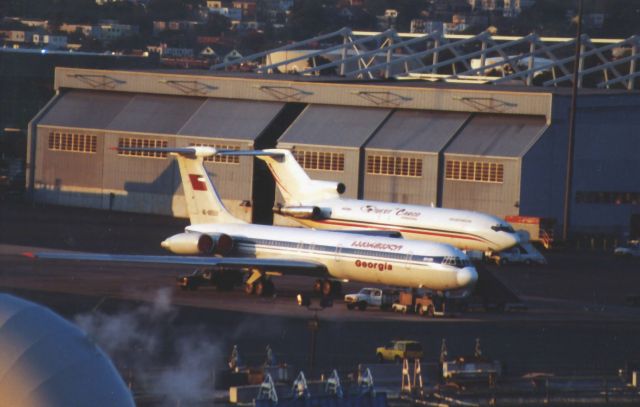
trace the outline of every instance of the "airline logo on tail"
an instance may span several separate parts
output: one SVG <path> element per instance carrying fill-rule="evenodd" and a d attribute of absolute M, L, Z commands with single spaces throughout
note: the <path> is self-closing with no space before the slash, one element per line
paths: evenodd
<path fill-rule="evenodd" d="M 200 175 L 196 174 L 189 174 L 188 176 L 193 190 L 196 191 L 207 191 L 206 183 L 205 183 Z"/>

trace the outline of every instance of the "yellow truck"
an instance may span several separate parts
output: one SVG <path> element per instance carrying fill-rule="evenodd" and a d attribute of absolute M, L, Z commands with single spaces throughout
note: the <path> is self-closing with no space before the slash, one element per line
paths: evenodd
<path fill-rule="evenodd" d="M 411 340 L 393 340 L 385 346 L 376 348 L 376 352 L 377 358 L 380 363 L 387 361 L 392 361 L 399 363 L 404 359 L 419 359 L 423 357 L 423 350 L 421 345 L 419 342 Z"/>

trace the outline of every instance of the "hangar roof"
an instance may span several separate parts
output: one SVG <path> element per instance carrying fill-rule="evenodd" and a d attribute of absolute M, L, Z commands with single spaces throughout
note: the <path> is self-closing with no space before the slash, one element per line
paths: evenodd
<path fill-rule="evenodd" d="M 309 105 L 279 139 L 279 143 L 321 145 L 341 147 L 360 147 L 364 144 L 391 112 L 391 109 L 323 105 Z"/>
<path fill-rule="evenodd" d="M 436 153 L 440 152 L 463 125 L 471 114 L 466 113 L 408 110 L 396 110 L 367 144 L 366 148 L 385 149 L 399 151 L 431 152 Z"/>
<path fill-rule="evenodd" d="M 182 126 L 197 110 L 204 102 L 204 98 L 198 98 L 178 96 L 152 95 L 150 94 L 136 94 L 112 121 L 108 124 L 107 129 L 112 130 L 154 133 L 176 134 Z"/>
<path fill-rule="evenodd" d="M 63 94 L 53 105 L 38 124 L 43 125 L 136 132 L 141 133 L 180 135 L 240 140 L 255 140 L 281 110 L 285 103 L 244 100 L 214 99 L 194 97 L 97 91 L 71 90 Z"/>
<path fill-rule="evenodd" d="M 91 342 L 81 330 L 46 308 L 7 294 L 0 294 L 0 377 L 0 406 L 32 406 L 134 406 L 132 396 L 111 362 L 104 353 Z"/>
<path fill-rule="evenodd" d="M 547 125 L 544 117 L 534 116 L 524 116 L 484 114 L 476 114 L 444 152 L 451 154 L 504 157 L 522 157 L 542 134 Z"/>
<path fill-rule="evenodd" d="M 71 90 L 63 94 L 61 98 L 56 102 L 39 123 L 45 125 L 87 128 L 105 128 L 124 108 L 134 96 L 132 93 L 122 93 L 98 91 Z"/>
<path fill-rule="evenodd" d="M 177 133 L 181 135 L 203 136 L 230 139 L 254 140 L 282 109 L 284 103 L 239 100 L 207 99 L 200 107 L 187 121 Z"/>

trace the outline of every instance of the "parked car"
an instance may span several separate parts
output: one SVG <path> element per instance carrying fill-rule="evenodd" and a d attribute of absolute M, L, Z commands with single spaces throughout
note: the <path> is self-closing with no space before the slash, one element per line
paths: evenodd
<path fill-rule="evenodd" d="M 401 362 L 404 359 L 419 359 L 423 357 L 423 351 L 422 346 L 419 342 L 411 340 L 393 340 L 385 346 L 376 348 L 376 353 L 378 361 L 381 363 L 385 361 L 393 361 L 397 363 Z"/>
<path fill-rule="evenodd" d="M 545 258 L 530 242 L 523 242 L 511 248 L 492 255 L 489 259 L 499 265 L 505 265 L 510 263 L 531 264 L 539 264 L 543 265 L 548 263 Z"/>
<path fill-rule="evenodd" d="M 615 248 L 614 253 L 616 256 L 631 257 L 640 257 L 640 240 L 631 240 L 627 245 L 619 246 Z"/>

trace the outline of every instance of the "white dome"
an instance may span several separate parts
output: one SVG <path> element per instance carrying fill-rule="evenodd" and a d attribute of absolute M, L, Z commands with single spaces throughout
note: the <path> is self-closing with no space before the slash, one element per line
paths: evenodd
<path fill-rule="evenodd" d="M 5 294 L 0 294 L 0 406 L 24 407 L 115 406 L 135 406 L 131 394 L 108 357 L 96 345 L 92 343 L 80 329 L 45 307 Z"/>

